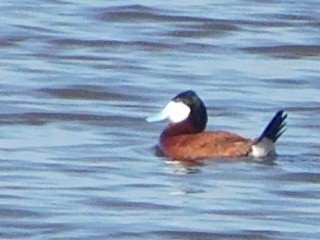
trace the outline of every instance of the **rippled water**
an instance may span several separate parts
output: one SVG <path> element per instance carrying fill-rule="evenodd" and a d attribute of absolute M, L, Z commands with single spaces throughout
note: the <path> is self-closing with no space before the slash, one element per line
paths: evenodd
<path fill-rule="evenodd" d="M 0 104 L 0 235 L 2 239 L 17 238 L 40 239 L 318 239 L 320 235 L 320 100 L 320 11 L 316 0 L 296 1 L 233 1 L 96 1 L 55 0 L 21 1 L 6 0 L 0 2 Z M 153 148 L 165 123 L 149 124 L 143 118 L 157 111 L 174 95 L 186 89 L 193 89 L 202 97 L 208 107 L 210 120 L 207 128 L 232 130 L 253 138 L 259 134 L 276 110 L 283 108 L 288 112 L 288 130 L 280 140 L 277 147 L 279 155 L 273 162 L 257 162 L 247 159 L 236 162 L 221 159 L 194 166 L 186 166 L 155 155 Z"/>

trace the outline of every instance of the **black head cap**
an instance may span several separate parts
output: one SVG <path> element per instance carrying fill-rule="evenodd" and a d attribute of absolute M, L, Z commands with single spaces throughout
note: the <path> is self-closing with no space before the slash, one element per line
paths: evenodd
<path fill-rule="evenodd" d="M 203 102 L 197 95 L 194 91 L 190 90 L 188 90 L 180 93 L 171 100 L 178 102 L 180 101 L 189 106 L 190 110 L 190 114 L 188 118 L 188 119 L 193 125 L 197 130 L 202 131 L 206 128 L 207 118 L 207 113 L 205 105 Z"/>

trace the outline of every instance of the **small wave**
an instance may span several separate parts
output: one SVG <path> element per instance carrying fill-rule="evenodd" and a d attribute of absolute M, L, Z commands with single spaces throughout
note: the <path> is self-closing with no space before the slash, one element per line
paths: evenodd
<path fill-rule="evenodd" d="M 275 239 L 280 233 L 276 231 L 266 231 L 252 230 L 236 232 L 232 233 L 222 232 L 213 232 L 197 231 L 175 230 L 158 230 L 160 231 L 142 232 L 144 233 L 134 232 L 122 232 L 117 234 L 113 234 L 108 237 L 115 238 L 122 238 L 120 239 L 129 238 L 145 238 L 146 236 L 150 239 L 151 238 L 175 239 L 200 239 L 204 240 L 221 239 L 247 239 L 245 240 L 252 239 Z"/>
<path fill-rule="evenodd" d="M 310 57 L 319 56 L 320 54 L 320 45 L 279 45 L 277 46 L 268 46 L 250 47 L 240 48 L 239 50 L 254 54 L 261 54 L 268 55 L 273 57 L 282 58 L 297 58 Z"/>

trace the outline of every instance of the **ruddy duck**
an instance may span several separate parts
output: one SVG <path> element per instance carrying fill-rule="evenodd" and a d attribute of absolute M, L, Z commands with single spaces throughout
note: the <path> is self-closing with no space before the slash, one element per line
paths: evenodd
<path fill-rule="evenodd" d="M 165 107 L 162 111 L 157 114 L 146 119 L 149 122 L 153 122 L 168 119 L 170 120 L 169 125 L 165 128 L 160 136 L 158 147 L 161 152 L 168 157 L 177 160 L 195 160 L 213 157 L 226 157 L 233 158 L 250 156 L 258 158 L 261 158 L 275 153 L 275 143 L 285 130 L 285 120 L 287 116 L 283 111 L 278 111 L 262 133 L 257 139 L 252 140 L 241 136 L 237 134 L 225 131 L 204 131 L 207 123 L 207 113 L 205 105 L 201 99 L 197 95 L 194 91 L 189 90 L 181 93 L 174 97 Z"/>

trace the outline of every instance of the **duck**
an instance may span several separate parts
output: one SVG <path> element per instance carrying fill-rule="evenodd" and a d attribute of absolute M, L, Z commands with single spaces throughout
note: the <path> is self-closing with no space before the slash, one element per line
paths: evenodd
<path fill-rule="evenodd" d="M 260 136 L 254 139 L 247 138 L 235 133 L 223 130 L 206 131 L 206 127 L 208 119 L 206 107 L 204 103 L 193 90 L 188 90 L 180 93 L 170 100 L 168 104 L 158 113 L 152 116 L 146 118 L 146 122 L 156 122 L 168 119 L 169 123 L 161 133 L 157 147 L 161 154 L 173 160 L 190 161 L 202 159 L 225 157 L 231 159 L 236 159 L 244 157 L 264 158 L 271 155 L 276 156 L 275 144 L 280 137 L 285 131 L 287 114 L 282 110 L 277 111 L 271 120 L 260 135 Z"/>

